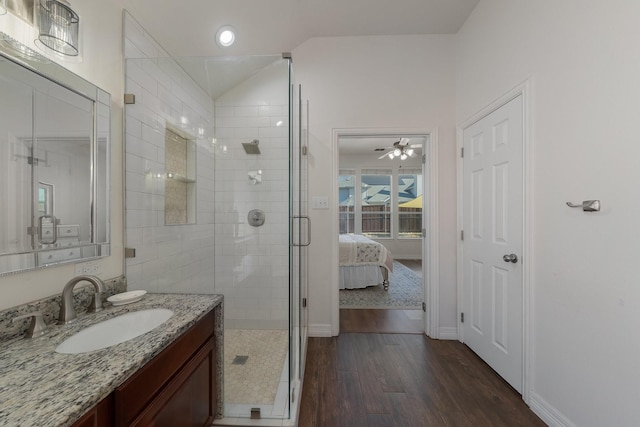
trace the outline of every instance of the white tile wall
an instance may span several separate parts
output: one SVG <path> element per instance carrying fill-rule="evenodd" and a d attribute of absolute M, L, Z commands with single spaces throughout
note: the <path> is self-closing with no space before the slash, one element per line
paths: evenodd
<path fill-rule="evenodd" d="M 235 99 L 232 94 L 225 94 L 224 101 L 216 102 L 216 207 L 216 285 L 225 292 L 225 321 L 227 327 L 261 329 L 288 327 L 288 238 L 288 106 L 282 103 L 281 94 L 277 94 L 272 105 L 264 105 L 264 100 L 254 104 L 247 100 L 246 92 L 252 89 L 245 87 L 242 94 Z M 247 222 L 247 214 L 252 209 L 262 209 L 265 213 L 265 224 L 260 227 L 250 227 Z M 247 155 L 240 144 L 259 138 L 261 155 Z M 253 186 L 248 179 L 248 171 L 262 170 L 262 183 Z M 283 67 L 280 77 L 282 92 L 287 92 L 287 69 Z M 252 84 L 263 84 L 259 76 L 252 79 Z M 274 79 L 273 73 L 266 73 L 265 79 Z"/>
<path fill-rule="evenodd" d="M 125 13 L 126 92 L 136 94 L 136 104 L 126 106 L 125 133 L 126 189 L 125 193 L 126 229 L 126 246 L 136 248 L 136 257 L 127 259 L 126 272 L 130 289 L 144 289 L 156 292 L 216 293 L 214 282 L 214 168 L 212 141 L 214 109 L 213 103 L 207 96 L 142 28 L 130 15 Z M 164 226 L 164 180 L 165 162 L 164 132 L 167 125 L 179 128 L 197 140 L 197 212 L 196 225 Z"/>

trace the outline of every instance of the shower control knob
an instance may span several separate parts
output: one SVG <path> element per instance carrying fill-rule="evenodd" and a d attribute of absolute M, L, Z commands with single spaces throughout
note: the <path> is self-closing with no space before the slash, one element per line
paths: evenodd
<path fill-rule="evenodd" d="M 259 209 L 254 209 L 250 211 L 249 211 L 247 219 L 248 219 L 249 226 L 250 225 L 254 227 L 258 227 L 263 225 L 265 221 L 265 215 L 263 211 Z"/>

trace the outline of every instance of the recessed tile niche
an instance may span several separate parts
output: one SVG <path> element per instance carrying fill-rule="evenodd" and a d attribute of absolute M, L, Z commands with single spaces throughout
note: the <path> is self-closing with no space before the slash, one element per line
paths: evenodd
<path fill-rule="evenodd" d="M 165 225 L 195 224 L 195 197 L 196 173 L 195 168 L 196 160 L 195 155 L 196 151 L 195 142 L 187 136 L 166 128 L 165 138 Z"/>

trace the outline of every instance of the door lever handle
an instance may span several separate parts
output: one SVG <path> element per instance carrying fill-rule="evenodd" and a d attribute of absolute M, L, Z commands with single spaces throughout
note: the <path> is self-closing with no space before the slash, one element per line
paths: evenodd
<path fill-rule="evenodd" d="M 506 262 L 516 263 L 518 262 L 518 258 L 517 255 L 512 253 L 513 254 L 507 254 L 503 256 L 503 260 Z"/>
<path fill-rule="evenodd" d="M 600 201 L 598 200 L 587 200 L 585 201 L 584 201 L 580 204 L 575 204 L 570 202 L 566 202 L 567 206 L 571 207 L 572 208 L 581 208 L 586 212 L 595 212 L 600 211 Z"/>

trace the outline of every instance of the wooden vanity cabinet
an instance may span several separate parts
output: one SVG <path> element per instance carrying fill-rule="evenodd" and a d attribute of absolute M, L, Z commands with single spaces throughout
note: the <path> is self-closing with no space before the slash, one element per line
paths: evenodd
<path fill-rule="evenodd" d="M 216 363 L 214 310 L 213 310 L 121 385 L 109 396 L 74 424 L 73 427 L 138 426 L 172 427 L 177 426 L 208 426 L 212 424 L 217 410 L 216 377 Z M 106 407 L 113 416 L 97 419 L 101 404 L 103 413 Z"/>
<path fill-rule="evenodd" d="M 110 394 L 71 426 L 74 427 L 98 427 L 113 426 L 115 423 L 114 400 L 114 395 Z"/>

